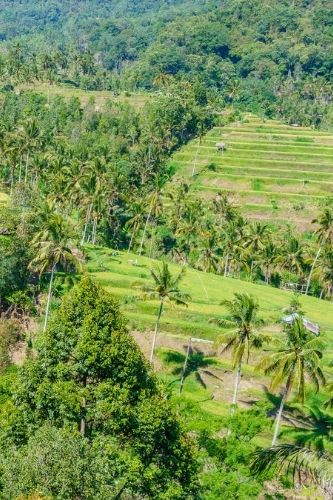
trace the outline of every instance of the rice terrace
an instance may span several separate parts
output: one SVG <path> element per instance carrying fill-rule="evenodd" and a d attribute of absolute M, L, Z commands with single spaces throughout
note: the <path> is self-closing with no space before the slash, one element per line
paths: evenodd
<path fill-rule="evenodd" d="M 177 167 L 176 174 L 193 182 L 193 188 L 204 197 L 212 197 L 221 191 L 231 193 L 236 203 L 240 205 L 243 213 L 251 219 L 277 223 L 289 221 L 301 228 L 308 228 L 311 221 L 315 216 L 324 200 L 333 196 L 333 134 L 295 125 L 286 125 L 276 120 L 262 119 L 248 113 L 239 121 L 229 123 L 222 127 L 215 127 L 203 137 L 190 142 L 174 155 L 171 163 Z M 224 151 L 218 151 L 217 145 L 221 142 L 226 145 Z"/>

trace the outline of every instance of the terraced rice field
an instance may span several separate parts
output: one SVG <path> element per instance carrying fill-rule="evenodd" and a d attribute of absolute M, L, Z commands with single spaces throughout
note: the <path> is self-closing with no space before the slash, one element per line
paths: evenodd
<path fill-rule="evenodd" d="M 279 223 L 288 220 L 304 229 L 308 226 L 327 197 L 333 196 L 333 134 L 303 127 L 289 126 L 274 120 L 263 121 L 252 115 L 246 115 L 242 121 L 222 127 L 216 127 L 209 132 L 200 143 L 197 138 L 174 155 L 172 162 L 177 167 L 177 175 L 192 180 L 194 189 L 204 197 L 212 197 L 220 191 L 230 192 L 248 218 Z M 216 143 L 224 143 L 227 147 L 223 153 L 217 150 Z"/>

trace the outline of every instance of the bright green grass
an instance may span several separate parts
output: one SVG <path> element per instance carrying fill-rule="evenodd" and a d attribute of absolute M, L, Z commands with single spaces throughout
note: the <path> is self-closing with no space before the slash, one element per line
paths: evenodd
<path fill-rule="evenodd" d="M 127 103 L 138 109 L 142 108 L 151 97 L 147 94 L 141 93 L 137 93 L 129 95 L 122 94 L 116 97 L 112 91 L 87 91 L 67 86 L 55 85 L 49 86 L 45 84 L 36 84 L 22 87 L 22 90 L 33 90 L 51 97 L 59 95 L 67 99 L 74 97 L 78 97 L 84 106 L 88 103 L 89 99 L 93 98 L 97 108 L 102 109 L 108 101 L 120 103 Z"/>
<path fill-rule="evenodd" d="M 263 285 L 222 277 L 217 275 L 201 272 L 188 268 L 181 288 L 192 296 L 188 307 L 179 307 L 168 304 L 162 317 L 161 330 L 165 332 L 187 337 L 194 336 L 214 340 L 222 331 L 211 321 L 222 317 L 227 311 L 220 304 L 223 299 L 231 298 L 235 292 L 247 292 L 252 294 L 259 300 L 261 316 L 267 321 L 267 331 L 276 332 L 284 308 L 288 305 L 292 297 L 291 293 Z M 99 247 L 94 249 L 90 247 L 88 253 L 88 270 L 100 283 L 117 296 L 122 304 L 123 311 L 130 320 L 131 328 L 153 330 L 158 301 L 144 300 L 140 286 L 150 281 L 150 269 L 159 263 L 151 259 L 123 252 L 116 256 L 112 256 L 112 250 Z M 333 346 L 333 304 L 329 302 L 310 297 L 302 297 L 301 302 L 307 316 L 313 321 L 319 323 L 329 340 L 329 348 L 326 352 L 326 357 L 331 357 Z M 176 265 L 170 265 L 172 271 L 180 270 Z M 132 261 L 137 261 L 138 265 L 133 265 Z"/>
<path fill-rule="evenodd" d="M 318 211 L 321 201 L 333 193 L 333 134 L 302 127 L 295 127 L 272 121 L 261 122 L 259 118 L 252 115 L 245 115 L 244 121 L 223 127 L 216 127 L 207 133 L 200 143 L 197 139 L 191 142 L 174 155 L 171 161 L 179 176 L 192 180 L 193 190 L 207 199 L 214 196 L 219 191 L 230 192 L 245 215 L 262 220 L 272 220 L 271 200 L 274 199 L 283 205 L 284 210 L 289 211 L 288 220 L 294 222 L 302 229 L 309 228 L 312 220 Z M 225 142 L 226 148 L 223 154 L 218 152 L 216 146 L 216 142 Z M 206 167 L 211 164 L 215 164 L 215 171 Z"/>
<path fill-rule="evenodd" d="M 0 204 L 4 204 L 8 203 L 9 199 L 9 197 L 6 193 L 0 192 Z"/>

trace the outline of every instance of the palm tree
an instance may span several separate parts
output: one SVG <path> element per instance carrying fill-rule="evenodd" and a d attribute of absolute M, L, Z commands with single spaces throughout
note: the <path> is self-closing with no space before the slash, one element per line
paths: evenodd
<path fill-rule="evenodd" d="M 219 251 L 219 245 L 217 240 L 217 236 L 215 233 L 211 234 L 209 233 L 207 234 L 205 233 L 201 242 L 199 250 L 198 267 L 206 272 L 217 272 L 219 265 L 220 260 Z"/>
<path fill-rule="evenodd" d="M 230 265 L 233 258 L 235 254 L 239 254 L 242 245 L 243 239 L 244 221 L 242 217 L 238 216 L 238 217 L 230 222 L 224 226 L 222 237 L 222 242 L 224 262 L 224 276 L 226 277 L 230 271 Z M 236 256 L 239 257 L 239 255 Z M 239 259 L 236 260 L 239 261 Z"/>
<path fill-rule="evenodd" d="M 250 251 L 251 271 L 252 274 L 254 263 L 255 265 L 255 259 L 258 259 L 259 255 L 264 249 L 269 238 L 271 231 L 268 225 L 258 222 L 249 225 L 244 244 L 246 248 Z"/>
<path fill-rule="evenodd" d="M 321 284 L 321 291 L 320 298 L 324 297 L 332 300 L 333 296 L 333 251 L 331 246 L 326 245 L 322 251 L 320 256 L 318 260 L 320 265 L 313 271 L 313 275 L 318 278 Z"/>
<path fill-rule="evenodd" d="M 218 218 L 218 223 L 221 228 L 224 223 L 230 222 L 234 220 L 238 217 L 237 208 L 230 200 L 228 194 L 223 192 L 219 192 L 213 201 L 213 209 Z"/>
<path fill-rule="evenodd" d="M 304 252 L 303 247 L 300 241 L 296 237 L 292 237 L 287 239 L 286 245 L 283 247 L 281 255 L 277 259 L 277 261 L 280 265 L 282 269 L 285 269 L 290 272 L 298 275 L 302 275 L 304 267 Z"/>
<path fill-rule="evenodd" d="M 251 468 L 254 475 L 259 475 L 272 470 L 274 474 L 279 473 L 287 473 L 292 472 L 294 483 L 297 477 L 299 484 L 306 480 L 310 480 L 321 487 L 329 496 L 328 498 L 332 498 L 333 490 L 333 455 L 328 452 L 313 450 L 292 444 L 284 444 L 282 445 L 273 447 L 255 452 Z"/>
<path fill-rule="evenodd" d="M 226 344 L 223 351 L 233 348 L 232 360 L 233 368 L 236 369 L 236 373 L 232 405 L 232 412 L 234 412 L 237 401 L 238 390 L 240 381 L 243 358 L 245 353 L 248 363 L 251 347 L 257 348 L 261 346 L 264 340 L 263 336 L 258 334 L 256 329 L 263 324 L 262 320 L 257 315 L 259 307 L 257 300 L 252 296 L 246 293 L 235 293 L 234 299 L 230 301 L 225 299 L 222 303 L 228 310 L 231 317 L 220 322 L 221 326 L 233 326 L 237 328 L 227 332 L 218 338 L 218 343 L 222 343 Z"/>
<path fill-rule="evenodd" d="M 161 194 L 161 185 L 160 187 L 161 182 L 157 178 L 155 187 L 153 191 L 149 195 L 147 199 L 147 204 L 149 208 L 148 213 L 146 217 L 144 228 L 141 240 L 139 251 L 139 255 L 141 255 L 143 250 L 144 243 L 148 225 L 153 217 L 157 218 L 161 214 L 163 210 L 163 204 Z"/>
<path fill-rule="evenodd" d="M 25 183 L 27 182 L 28 170 L 31 152 L 39 146 L 41 142 L 41 133 L 35 118 L 29 118 L 23 122 L 21 127 L 19 127 L 17 131 L 17 135 L 16 139 L 21 146 L 21 151 L 25 153 Z"/>
<path fill-rule="evenodd" d="M 276 262 L 277 257 L 278 255 L 277 248 L 275 243 L 269 239 L 268 241 L 262 250 L 260 256 L 260 264 L 262 268 L 262 271 L 264 275 L 265 283 L 268 285 L 270 282 L 271 278 Z"/>
<path fill-rule="evenodd" d="M 144 288 L 149 294 L 149 298 L 156 298 L 160 300 L 160 304 L 157 316 L 154 333 L 150 358 L 150 362 L 153 363 L 156 341 L 159 325 L 165 302 L 170 301 L 174 302 L 178 305 L 185 305 L 186 307 L 190 296 L 179 289 L 179 284 L 184 276 L 184 268 L 175 276 L 172 275 L 166 262 L 163 262 L 161 266 L 151 270 L 151 275 L 153 279 L 153 285 L 149 285 Z"/>
<path fill-rule="evenodd" d="M 42 228 L 35 236 L 33 240 L 33 247 L 36 252 L 36 257 L 30 262 L 30 268 L 35 270 L 42 274 L 51 269 L 51 271 L 44 325 L 44 331 L 46 330 L 48 321 L 51 298 L 52 298 L 52 288 L 55 274 L 59 265 L 66 266 L 71 263 L 75 268 L 79 266 L 78 260 L 74 255 L 70 245 L 71 244 L 70 235 L 70 228 L 66 219 L 60 213 L 53 213 L 47 219 L 43 221 Z"/>
<path fill-rule="evenodd" d="M 325 378 L 320 366 L 324 344 L 322 340 L 307 331 L 303 324 L 302 318 L 297 318 L 290 326 L 286 328 L 286 345 L 282 347 L 279 351 L 273 353 L 262 360 L 258 367 L 264 370 L 265 375 L 273 375 L 271 387 L 273 389 L 279 386 L 286 380 L 286 384 L 282 396 L 280 406 L 276 418 L 272 446 L 275 446 L 279 432 L 280 424 L 285 404 L 294 386 L 299 400 L 303 405 L 305 398 L 305 381 L 306 377 L 314 386 L 317 391 L 321 384 L 325 384 Z"/>
<path fill-rule="evenodd" d="M 311 268 L 308 279 L 306 289 L 306 294 L 308 294 L 311 282 L 312 275 L 318 259 L 324 245 L 329 244 L 331 247 L 333 243 L 333 212 L 330 208 L 325 208 L 318 218 L 313 220 L 312 222 L 318 224 L 319 226 L 315 233 L 317 236 L 319 243 L 319 247 L 317 253 L 313 262 Z"/>
<path fill-rule="evenodd" d="M 137 233 L 143 221 L 143 210 L 142 203 L 134 200 L 130 202 L 130 217 L 127 221 L 125 225 L 125 229 L 130 229 L 132 233 L 130 239 L 128 249 L 128 253 L 130 252 L 134 242 Z"/>

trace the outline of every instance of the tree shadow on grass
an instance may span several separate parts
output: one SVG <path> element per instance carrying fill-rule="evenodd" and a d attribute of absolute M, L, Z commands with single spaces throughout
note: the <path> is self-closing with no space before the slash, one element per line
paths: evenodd
<path fill-rule="evenodd" d="M 271 411 L 270 409 L 267 416 L 275 417 L 279 409 L 281 401 L 282 396 L 271 393 L 268 389 L 264 389 L 264 395 L 266 399 L 272 406 Z M 294 406 L 290 403 L 285 403 L 284 407 L 283 416 L 285 422 L 291 425 L 293 425 L 295 421 L 295 417 L 293 416 Z"/>
<path fill-rule="evenodd" d="M 196 348 L 191 348 L 188 359 L 185 375 L 185 379 L 192 374 L 201 386 L 206 389 L 207 385 L 203 379 L 202 374 L 208 375 L 216 379 L 222 380 L 210 370 L 208 368 L 215 365 L 215 361 L 213 359 L 206 357 L 203 352 Z M 186 355 L 177 351 L 166 351 L 163 355 L 163 361 L 168 364 L 176 364 L 171 373 L 180 377 L 182 373 L 186 357 Z M 186 352 L 188 346 L 184 346 L 184 351 Z"/>

